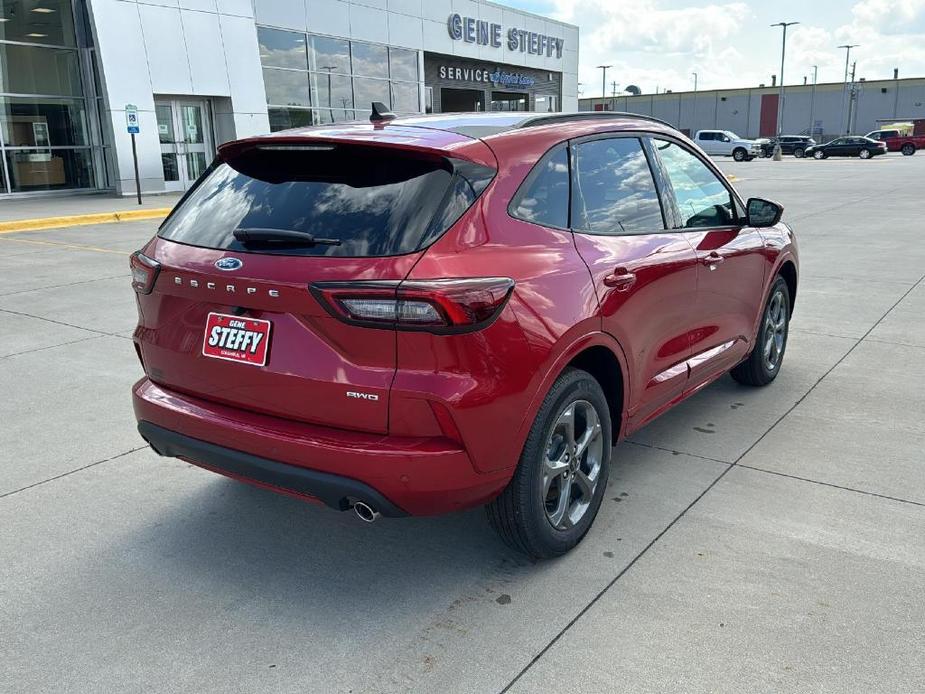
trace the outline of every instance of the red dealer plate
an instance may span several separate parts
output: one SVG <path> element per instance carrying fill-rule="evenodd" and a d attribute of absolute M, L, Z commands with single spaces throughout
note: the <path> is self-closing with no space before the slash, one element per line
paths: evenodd
<path fill-rule="evenodd" d="M 271 326 L 270 321 L 209 312 L 206 325 L 202 354 L 207 357 L 260 366 L 266 365 Z"/>

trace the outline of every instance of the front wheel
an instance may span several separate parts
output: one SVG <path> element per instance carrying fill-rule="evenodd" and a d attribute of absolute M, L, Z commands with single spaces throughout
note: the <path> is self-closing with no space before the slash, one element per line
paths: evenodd
<path fill-rule="evenodd" d="M 826 158 L 826 153 L 820 150 L 816 150 L 813 154 L 814 159 L 819 160 Z"/>
<path fill-rule="evenodd" d="M 738 162 L 744 161 L 747 157 L 747 153 L 743 148 L 738 148 L 733 151 L 733 159 Z"/>
<path fill-rule="evenodd" d="M 772 382 L 780 371 L 788 339 L 791 300 L 788 286 L 783 278 L 778 276 L 772 286 L 761 321 L 755 343 L 749 357 L 731 371 L 732 377 L 742 385 L 763 386 Z"/>
<path fill-rule="evenodd" d="M 870 150 L 866 149 L 861 149 L 859 153 L 859 157 L 862 159 L 868 159 L 872 156 Z"/>
<path fill-rule="evenodd" d="M 585 371 L 569 368 L 556 380 L 538 412 L 525 444 L 517 469 L 505 490 L 486 507 L 489 523 L 509 546 L 537 559 L 552 558 L 566 553 L 579 543 L 588 531 L 599 510 L 608 479 L 611 450 L 611 421 L 608 404 L 599 383 Z"/>
<path fill-rule="evenodd" d="M 901 151 L 904 156 L 910 156 L 914 154 L 916 150 L 915 145 L 911 143 L 907 143 L 902 146 Z"/>
<path fill-rule="evenodd" d="M 803 158 L 805 153 L 803 149 L 798 147 L 794 149 L 793 153 L 794 157 L 799 158 Z"/>

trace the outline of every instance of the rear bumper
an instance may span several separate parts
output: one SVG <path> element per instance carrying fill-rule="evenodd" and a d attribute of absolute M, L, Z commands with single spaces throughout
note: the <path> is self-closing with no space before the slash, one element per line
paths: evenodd
<path fill-rule="evenodd" d="M 183 459 L 204 468 L 275 490 L 317 500 L 335 509 L 345 510 L 358 499 L 378 509 L 384 516 L 435 515 L 486 503 L 504 488 L 513 471 L 484 474 L 477 473 L 462 445 L 442 437 L 395 437 L 347 431 L 295 422 L 216 404 L 161 387 L 144 378 L 133 387 L 133 404 L 140 432 L 158 453 Z"/>

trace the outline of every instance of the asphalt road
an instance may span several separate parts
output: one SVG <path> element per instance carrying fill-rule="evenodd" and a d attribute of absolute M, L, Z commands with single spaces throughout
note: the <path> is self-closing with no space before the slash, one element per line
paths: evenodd
<path fill-rule="evenodd" d="M 154 232 L 149 222 L 0 235 L 0 675 L 2 692 L 535 692 L 913 692 L 925 689 L 925 236 L 921 191 L 925 155 L 871 160 L 722 162 L 742 192 L 779 199 L 798 234 L 804 264 L 784 369 L 774 385 L 756 391 L 724 378 L 618 447 L 605 505 L 584 544 L 562 560 L 533 564 L 498 543 L 479 510 L 436 519 L 385 520 L 375 525 L 222 478 L 175 460 L 159 459 L 137 437 L 130 405 L 130 385 L 141 373 L 129 338 L 136 320 L 126 256 Z"/>

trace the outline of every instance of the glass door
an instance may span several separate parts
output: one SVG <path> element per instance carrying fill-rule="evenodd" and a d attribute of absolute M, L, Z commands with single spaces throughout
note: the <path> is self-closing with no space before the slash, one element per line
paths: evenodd
<path fill-rule="evenodd" d="M 165 189 L 171 191 L 186 191 L 205 170 L 212 154 L 211 136 L 206 102 L 174 99 L 168 100 L 156 100 L 155 105 L 165 184 Z"/>

